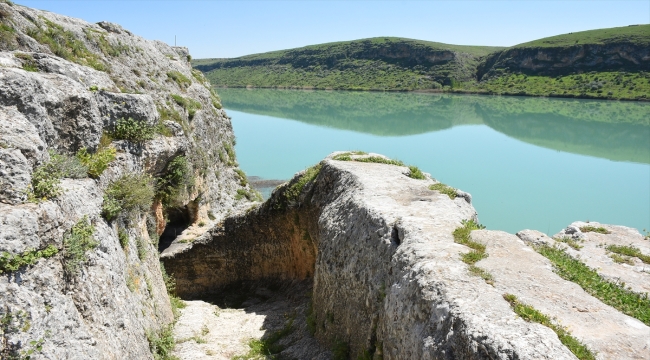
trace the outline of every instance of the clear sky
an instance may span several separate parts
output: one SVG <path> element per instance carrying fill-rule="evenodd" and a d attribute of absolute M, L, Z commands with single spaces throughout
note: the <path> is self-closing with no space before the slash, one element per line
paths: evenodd
<path fill-rule="evenodd" d="M 650 0 L 626 0 L 604 1 L 593 0 L 565 1 L 559 0 L 457 1 L 376 1 L 368 0 L 346 1 L 285 1 L 263 0 L 252 1 L 192 0 L 180 1 L 170 0 L 13 0 L 19 4 L 80 18 L 90 22 L 109 21 L 117 23 L 136 34 L 146 38 L 160 40 L 173 45 L 175 35 L 178 45 L 187 46 L 194 58 L 231 57 L 329 42 L 381 36 L 395 36 L 463 45 L 509 46 L 553 35 L 592 29 L 650 23 Z"/>

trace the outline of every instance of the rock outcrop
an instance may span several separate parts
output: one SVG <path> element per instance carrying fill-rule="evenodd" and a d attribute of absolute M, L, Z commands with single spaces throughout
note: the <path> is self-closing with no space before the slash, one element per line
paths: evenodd
<path fill-rule="evenodd" d="M 650 354 L 650 328 L 642 322 L 616 310 L 555 273 L 550 262 L 531 247 L 541 241 L 524 242 L 515 236 L 504 232 L 483 230 L 472 232 L 471 239 L 485 245 L 488 256 L 475 264 L 492 276 L 489 283 L 471 273 L 460 257 L 471 249 L 456 242 L 452 233 L 467 220 L 477 220 L 468 196 L 449 197 L 429 188 L 435 181 L 410 179 L 408 168 L 391 165 L 335 160 L 330 156 L 316 167 L 298 174 L 288 183 L 277 188 L 267 202 L 214 228 L 191 247 L 163 254 L 163 262 L 174 270 L 180 292 L 194 298 L 209 298 L 225 289 L 252 284 L 267 286 L 274 281 L 303 279 L 313 276 L 312 310 L 307 318 L 317 338 L 334 349 L 348 349 L 350 358 L 367 355 L 388 359 L 474 359 L 509 359 L 524 358 L 571 359 L 575 357 L 550 328 L 518 318 L 503 296 L 511 294 L 557 321 L 601 358 L 647 359 Z M 632 276 L 641 285 L 648 274 L 638 270 Z M 625 228 L 609 241 L 619 243 Z M 639 245 L 645 240 L 636 232 Z"/>
<path fill-rule="evenodd" d="M 576 44 L 572 46 L 544 47 L 523 47 L 519 46 L 495 52 L 486 56 L 479 65 L 476 74 L 477 80 L 481 81 L 507 73 L 522 73 L 530 75 L 555 76 L 594 71 L 647 71 L 650 67 L 650 51 L 646 45 L 622 40 L 612 44 Z"/>
<path fill-rule="evenodd" d="M 118 25 L 104 22 L 96 24 L 0 1 L 0 265 L 0 318 L 0 358 L 31 355 L 35 359 L 153 359 L 146 336 L 146 332 L 155 332 L 171 322 L 173 317 L 158 258 L 157 239 L 169 222 L 182 218 L 186 227 L 198 222 L 212 223 L 245 206 L 249 201 L 236 199 L 237 189 L 245 192 L 232 149 L 234 138 L 230 121 L 205 78 L 190 68 L 187 50 L 136 36 Z M 128 218 L 108 221 L 102 215 L 106 187 L 125 174 L 148 174 L 154 179 L 169 177 L 169 164 L 182 156 L 186 163 L 183 176 L 189 181 L 175 193 L 174 202 L 165 204 L 156 199 L 150 215 L 140 213 Z M 35 173 L 57 156 L 74 157 L 81 149 L 90 154 L 107 147 L 114 149 L 116 157 L 101 174 L 74 176 L 63 175 L 58 186 L 60 191 L 45 199 L 32 197 Z M 142 129 L 156 129 L 142 140 L 111 139 L 116 123 L 128 119 Z M 85 236 L 86 248 L 73 249 L 68 241 L 75 236 Z M 74 255 L 78 261 L 70 265 Z"/>

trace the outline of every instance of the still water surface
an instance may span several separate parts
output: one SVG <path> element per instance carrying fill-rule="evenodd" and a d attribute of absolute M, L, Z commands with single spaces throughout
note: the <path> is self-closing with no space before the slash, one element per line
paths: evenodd
<path fill-rule="evenodd" d="M 650 104 L 630 102 L 403 93 L 385 93 L 226 89 L 218 89 L 219 93 L 230 116 L 237 139 L 236 149 L 240 166 L 248 175 L 269 179 L 289 179 L 294 173 L 314 164 L 335 150 L 359 150 L 380 153 L 419 167 L 440 181 L 471 193 L 481 222 L 489 228 L 514 232 L 527 228 L 553 234 L 575 220 L 587 220 L 650 229 Z"/>

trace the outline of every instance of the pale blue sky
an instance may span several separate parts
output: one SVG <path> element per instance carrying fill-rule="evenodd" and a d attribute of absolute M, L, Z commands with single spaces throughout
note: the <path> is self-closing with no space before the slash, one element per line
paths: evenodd
<path fill-rule="evenodd" d="M 173 45 L 176 34 L 178 45 L 188 46 L 194 58 L 219 57 L 231 57 L 321 43 L 379 36 L 396 36 L 454 44 L 508 46 L 548 36 L 591 29 L 650 23 L 650 0 L 583 1 L 534 0 L 508 1 L 373 1 L 369 0 L 347 1 L 277 1 L 269 0 L 247 1 L 197 0 L 193 1 L 155 0 L 14 0 L 19 4 L 55 12 L 93 22 L 105 20 L 118 23 L 134 33 L 149 39 L 157 39 Z"/>

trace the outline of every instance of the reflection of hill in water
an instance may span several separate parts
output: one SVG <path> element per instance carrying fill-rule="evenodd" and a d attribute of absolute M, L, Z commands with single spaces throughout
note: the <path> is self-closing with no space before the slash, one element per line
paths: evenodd
<path fill-rule="evenodd" d="M 486 124 L 497 131 L 526 142 L 552 149 L 621 161 L 650 163 L 650 104 L 626 102 L 486 96 L 465 96 L 441 94 L 306 91 L 258 89 L 219 89 L 220 94 L 226 107 L 233 110 L 296 120 L 311 124 L 384 136 L 405 136 L 440 130 L 463 124 Z"/>
<path fill-rule="evenodd" d="M 452 97 L 439 95 L 404 93 L 354 92 L 342 92 L 257 89 L 252 90 L 240 89 L 217 89 L 226 108 L 242 112 L 265 115 L 296 120 L 311 124 L 384 136 L 397 136 L 412 135 L 444 129 L 460 124 L 481 123 L 476 117 L 472 97 L 456 96 Z"/>

